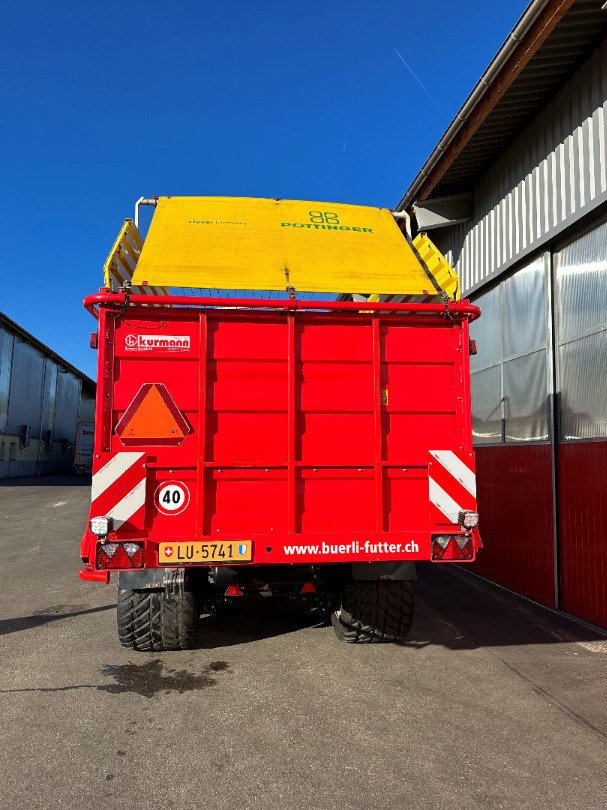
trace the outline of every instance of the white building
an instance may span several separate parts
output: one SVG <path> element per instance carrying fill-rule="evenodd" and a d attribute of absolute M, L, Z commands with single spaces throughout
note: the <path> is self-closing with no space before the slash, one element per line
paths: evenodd
<path fill-rule="evenodd" d="M 480 305 L 484 315 L 472 328 L 479 352 L 472 359 L 473 425 L 477 454 L 482 535 L 486 546 L 476 567 L 479 572 L 550 607 L 557 607 L 596 624 L 607 626 L 607 12 L 601 0 L 534 0 L 524 14 L 403 197 L 397 209 L 409 211 L 419 230 L 425 230 L 461 274 L 464 295 Z"/>

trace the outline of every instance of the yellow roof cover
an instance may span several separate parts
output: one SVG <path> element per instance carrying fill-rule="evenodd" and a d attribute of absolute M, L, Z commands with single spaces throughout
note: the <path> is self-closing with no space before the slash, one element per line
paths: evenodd
<path fill-rule="evenodd" d="M 291 285 L 296 291 L 317 292 L 372 291 L 378 293 L 420 294 L 435 291 L 436 285 L 424 269 L 388 209 L 341 204 L 271 199 L 214 197 L 160 197 L 133 276 L 133 284 L 172 287 L 266 290 L 283 290 Z"/>

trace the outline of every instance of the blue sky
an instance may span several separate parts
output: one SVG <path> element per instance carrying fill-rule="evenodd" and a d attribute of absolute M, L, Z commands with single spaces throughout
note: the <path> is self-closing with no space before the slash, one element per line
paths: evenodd
<path fill-rule="evenodd" d="M 236 195 L 336 201 L 394 207 L 525 7 L 526 2 L 488 3 L 484 0 L 420 4 L 395 0 L 302 3 L 240 1 L 102 2 L 21 0 L 0 4 L 0 151 L 0 258 L 1 266 L 0 309 L 88 374 L 95 376 L 95 353 L 88 348 L 88 336 L 95 323 L 81 307 L 82 297 L 102 285 L 102 264 L 124 218 L 132 215 L 133 203 L 141 195 Z"/>

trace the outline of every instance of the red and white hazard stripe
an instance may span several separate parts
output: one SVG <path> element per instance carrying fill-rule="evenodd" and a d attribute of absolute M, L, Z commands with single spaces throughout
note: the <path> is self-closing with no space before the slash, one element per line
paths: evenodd
<path fill-rule="evenodd" d="M 460 511 L 476 511 L 476 478 L 474 462 L 474 454 L 470 452 L 445 450 L 434 450 L 430 452 L 429 477 L 429 496 L 433 523 L 446 523 L 457 524 Z"/>
<path fill-rule="evenodd" d="M 146 492 L 146 471 L 143 452 L 118 452 L 103 466 L 93 473 L 91 499 L 91 516 L 104 516 L 113 518 L 113 529 L 119 529 L 126 524 L 134 528 L 143 528 L 144 511 Z"/>

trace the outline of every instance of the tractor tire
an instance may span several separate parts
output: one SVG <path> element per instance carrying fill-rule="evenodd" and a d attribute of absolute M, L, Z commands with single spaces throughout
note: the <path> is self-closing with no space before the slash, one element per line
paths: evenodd
<path fill-rule="evenodd" d="M 385 642 L 404 643 L 413 622 L 415 581 L 397 581 L 379 580 L 377 581 L 355 581 L 347 584 L 343 589 L 340 609 L 332 613 L 331 622 L 338 638 L 348 643 L 380 643 Z"/>
<path fill-rule="evenodd" d="M 123 647 L 139 651 L 158 652 L 190 649 L 194 644 L 196 621 L 195 601 L 192 593 L 186 592 L 181 596 L 167 596 L 164 591 L 118 589 L 117 620 L 119 641 Z"/>

